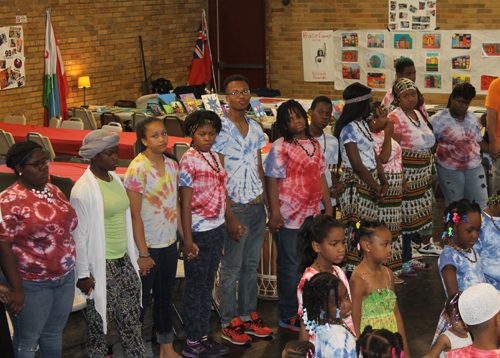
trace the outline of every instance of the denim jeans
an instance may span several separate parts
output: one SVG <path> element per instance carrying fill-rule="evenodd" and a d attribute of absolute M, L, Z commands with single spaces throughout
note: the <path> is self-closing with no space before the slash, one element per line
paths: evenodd
<path fill-rule="evenodd" d="M 300 229 L 295 229 L 281 228 L 277 233 L 273 234 L 273 238 L 276 244 L 277 252 L 277 285 L 279 298 L 280 320 L 289 320 L 298 317 L 297 287 L 300 281 L 300 260 L 297 254 L 297 235 Z"/>
<path fill-rule="evenodd" d="M 157 342 L 161 344 L 168 344 L 173 342 L 172 318 L 173 314 L 172 310 L 173 292 L 176 274 L 178 257 L 177 244 L 176 243 L 164 248 L 150 248 L 149 252 L 155 263 L 148 275 L 141 277 L 142 285 L 142 306 L 140 319 L 143 324 L 146 310 L 151 294 L 151 289 L 154 298 L 152 314 L 155 328 L 157 332 Z"/>
<path fill-rule="evenodd" d="M 224 254 L 222 258 L 219 285 L 220 305 L 222 326 L 226 327 L 234 318 L 239 317 L 243 322 L 251 320 L 250 313 L 257 311 L 257 270 L 260 259 L 261 250 L 265 239 L 266 223 L 266 217 L 263 200 L 257 204 L 232 204 L 231 207 L 236 218 L 241 224 L 247 227 L 246 234 L 241 235 L 239 243 L 231 239 L 225 229 L 224 232 Z M 238 281 L 238 300 L 236 300 L 236 284 Z"/>
<path fill-rule="evenodd" d="M 54 281 L 42 281 L 44 282 L 22 280 L 25 297 L 25 305 L 21 312 L 17 317 L 13 314 L 10 314 L 11 321 L 14 328 L 14 333 L 13 344 L 16 358 L 33 358 L 39 346 L 38 354 L 40 358 L 57 358 L 62 356 L 62 332 L 65 326 L 73 305 L 75 289 L 75 275 L 72 269 L 65 276 L 58 280 Z"/>
<path fill-rule="evenodd" d="M 209 323 L 211 311 L 212 299 L 212 290 L 214 286 L 215 277 L 219 266 L 223 248 L 225 227 L 222 225 L 214 229 L 203 232 L 193 232 L 192 235 L 193 242 L 198 246 L 199 251 L 198 258 L 188 261 L 184 260 L 185 276 L 185 284 L 183 296 L 183 308 L 186 336 L 191 341 L 200 341 L 202 337 L 209 334 Z"/>
<path fill-rule="evenodd" d="M 485 172 L 481 164 L 475 168 L 467 170 L 453 170 L 447 169 L 438 164 L 437 167 L 439 184 L 445 197 L 447 206 L 452 202 L 465 198 L 476 201 L 483 210 L 486 206 L 486 203 L 488 196 Z M 495 190 L 498 189 L 494 187 Z"/>

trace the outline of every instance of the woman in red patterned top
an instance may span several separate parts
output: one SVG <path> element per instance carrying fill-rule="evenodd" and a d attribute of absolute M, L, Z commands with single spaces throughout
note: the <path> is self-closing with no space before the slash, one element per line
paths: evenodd
<path fill-rule="evenodd" d="M 75 281 L 73 270 L 75 263 L 75 245 L 72 234 L 78 222 L 76 214 L 63 193 L 55 186 L 48 183 L 49 173 L 48 168 L 49 160 L 45 158 L 43 150 L 36 142 L 16 142 L 9 150 L 6 156 L 6 163 L 9 168 L 13 169 L 18 177 L 18 181 L 0 194 L 0 203 L 3 221 L 0 227 L 0 266 L 12 292 L 7 303 L 14 329 L 14 337 L 13 344 L 18 358 L 34 357 L 37 348 L 44 357 L 61 357 L 62 345 L 62 332 L 72 307 L 74 297 Z"/>

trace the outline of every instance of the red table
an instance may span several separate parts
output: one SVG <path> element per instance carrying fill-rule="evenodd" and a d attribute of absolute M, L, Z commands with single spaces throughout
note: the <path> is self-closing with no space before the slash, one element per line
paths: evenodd
<path fill-rule="evenodd" d="M 49 166 L 49 174 L 55 175 L 72 179 L 74 183 L 81 177 L 89 165 L 84 164 L 61 162 L 51 162 Z M 13 173 L 13 171 L 5 165 L 0 165 L 0 172 L 9 173 Z M 120 167 L 116 169 L 115 173 L 120 174 L 125 174 L 127 168 L 123 167 Z"/>

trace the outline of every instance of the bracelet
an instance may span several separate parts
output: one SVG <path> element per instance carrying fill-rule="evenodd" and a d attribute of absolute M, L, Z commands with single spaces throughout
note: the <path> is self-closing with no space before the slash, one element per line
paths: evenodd
<path fill-rule="evenodd" d="M 147 255 L 143 255 L 139 254 L 139 257 L 142 258 L 147 258 L 151 256 L 149 252 Z"/>

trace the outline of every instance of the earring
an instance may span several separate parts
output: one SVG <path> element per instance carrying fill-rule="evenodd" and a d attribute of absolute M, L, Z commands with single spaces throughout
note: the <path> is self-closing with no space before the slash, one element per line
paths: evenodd
<path fill-rule="evenodd" d="M 371 251 L 367 249 L 366 251 L 369 252 Z"/>
<path fill-rule="evenodd" d="M 23 173 L 21 172 L 20 171 L 19 176 L 22 176 Z"/>

